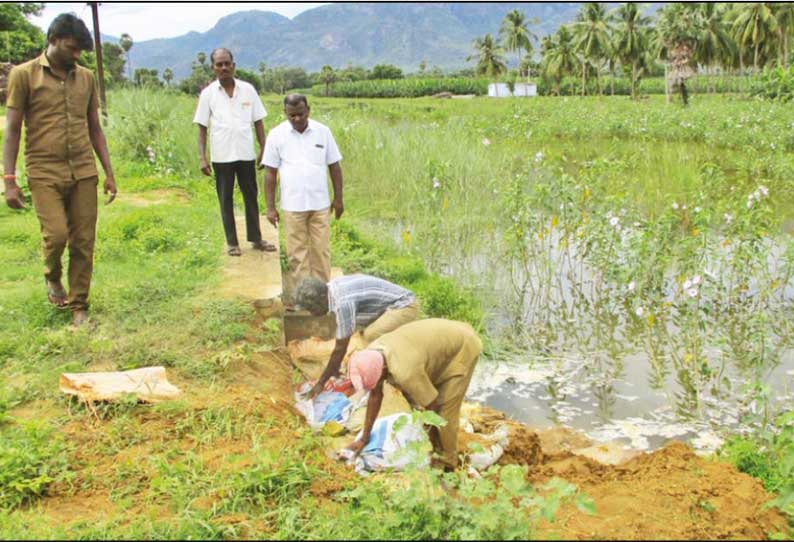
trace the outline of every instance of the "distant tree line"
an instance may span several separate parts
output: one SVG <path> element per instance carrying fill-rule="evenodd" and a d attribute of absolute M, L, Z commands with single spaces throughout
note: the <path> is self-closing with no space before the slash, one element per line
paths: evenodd
<path fill-rule="evenodd" d="M 600 84 L 600 76 L 621 74 L 631 81 L 631 96 L 636 98 L 639 80 L 644 76 L 664 73 L 666 81 L 685 92 L 685 81 L 697 70 L 706 73 L 756 74 L 764 68 L 787 67 L 792 60 L 791 42 L 794 37 L 794 4 L 787 2 L 725 3 L 668 3 L 651 16 L 645 16 L 643 4 L 628 2 L 608 11 L 605 3 L 592 2 L 583 4 L 574 22 L 560 26 L 557 32 L 540 39 L 539 62 L 533 62 L 532 57 L 538 38 L 530 29 L 537 21 L 529 21 L 520 10 L 511 10 L 504 19 L 496 39 L 489 33 L 473 42 L 474 54 L 467 59 L 476 61 L 476 74 L 497 78 L 508 73 L 505 53 L 517 52 L 519 66 L 514 76 L 530 76 L 532 70 L 558 93 L 563 77 L 579 76 L 582 96 L 587 93 L 589 79 L 595 78 L 598 94 L 604 91 Z"/>

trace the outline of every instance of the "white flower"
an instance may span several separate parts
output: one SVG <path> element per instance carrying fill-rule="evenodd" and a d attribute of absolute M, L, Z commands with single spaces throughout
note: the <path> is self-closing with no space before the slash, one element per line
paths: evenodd
<path fill-rule="evenodd" d="M 673 202 L 672 207 L 673 210 L 678 210 L 679 208 L 679 204 L 678 206 L 677 202 Z"/>
<path fill-rule="evenodd" d="M 757 190 L 753 192 L 752 196 L 756 201 L 760 201 L 761 197 L 761 193 L 760 190 Z"/>
<path fill-rule="evenodd" d="M 438 178 L 436 177 L 435 176 L 432 180 L 432 186 L 434 190 L 440 188 L 441 184 Z"/>
<path fill-rule="evenodd" d="M 727 224 L 729 224 L 732 222 L 733 218 L 733 217 L 731 214 L 727 213 L 724 214 L 724 219 Z"/>
<path fill-rule="evenodd" d="M 753 200 L 751 199 L 750 198 L 747 202 L 747 209 L 751 209 L 753 206 Z"/>
<path fill-rule="evenodd" d="M 625 208 L 621 208 L 619 212 L 620 216 L 625 216 L 626 212 Z"/>
<path fill-rule="evenodd" d="M 691 288 L 686 291 L 687 295 L 688 295 L 693 298 L 697 296 L 698 294 L 698 290 L 695 288 Z"/>
<path fill-rule="evenodd" d="M 758 191 L 765 197 L 769 196 L 769 192 L 768 188 L 763 185 L 761 185 L 758 187 Z"/>
<path fill-rule="evenodd" d="M 612 217 L 609 221 L 610 225 L 614 227 L 617 227 L 619 224 L 619 218 L 617 217 Z"/>
<path fill-rule="evenodd" d="M 489 146 L 491 142 L 490 141 L 488 138 L 483 138 L 482 140 L 482 144 L 485 146 Z"/>
<path fill-rule="evenodd" d="M 688 279 L 683 283 L 682 288 L 683 290 L 687 290 L 692 286 L 692 282 Z"/>
<path fill-rule="evenodd" d="M 636 285 L 634 281 L 631 281 L 628 285 L 628 291 L 631 292 L 635 290 Z"/>
<path fill-rule="evenodd" d="M 641 317 L 644 315 L 644 311 L 645 312 L 643 307 L 637 307 L 635 311 L 636 316 Z"/>
<path fill-rule="evenodd" d="M 519 117 L 519 115 L 515 114 L 513 116 L 514 119 L 518 119 Z"/>
<path fill-rule="evenodd" d="M 774 143 L 770 143 L 770 149 L 775 150 L 776 148 L 775 144 Z"/>
<path fill-rule="evenodd" d="M 634 222 L 633 225 L 635 228 L 639 228 L 641 226 L 640 222 Z"/>
<path fill-rule="evenodd" d="M 701 276 L 699 275 L 695 275 L 692 279 L 692 283 L 693 285 L 697 285 L 701 283 Z"/>
<path fill-rule="evenodd" d="M 538 163 L 542 161 L 544 157 L 544 155 L 542 151 L 538 151 L 535 155 L 534 159 L 536 163 Z"/>
<path fill-rule="evenodd" d="M 702 209 L 698 206 L 696 206 L 693 210 L 694 213 L 696 214 L 700 212 L 701 210 Z"/>
<path fill-rule="evenodd" d="M 687 207 L 684 203 L 681 207 L 682 210 L 686 210 L 687 208 Z"/>

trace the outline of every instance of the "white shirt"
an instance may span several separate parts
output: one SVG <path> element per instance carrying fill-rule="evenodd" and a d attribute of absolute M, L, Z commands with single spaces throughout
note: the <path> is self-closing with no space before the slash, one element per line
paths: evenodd
<path fill-rule="evenodd" d="M 210 138 L 210 152 L 211 162 L 224 163 L 239 161 L 248 161 L 256 159 L 252 129 L 252 123 L 263 119 L 267 113 L 254 87 L 245 81 L 235 79 L 233 95 L 229 96 L 218 80 L 212 81 L 201 93 L 193 122 L 209 128 Z"/>
<path fill-rule="evenodd" d="M 342 157 L 330 130 L 322 123 L 309 119 L 307 128 L 301 133 L 297 132 L 288 121 L 282 122 L 268 133 L 262 164 L 269 167 L 278 169 L 280 182 L 281 208 L 286 211 L 296 212 L 322 210 L 331 206 L 328 188 L 328 166 L 340 161 Z"/>

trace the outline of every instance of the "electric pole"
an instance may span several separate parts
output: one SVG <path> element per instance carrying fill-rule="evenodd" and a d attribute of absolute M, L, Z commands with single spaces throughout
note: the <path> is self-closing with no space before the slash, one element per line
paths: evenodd
<path fill-rule="evenodd" d="M 93 19 L 95 50 L 100 100 L 100 104 L 103 117 L 103 123 L 107 125 L 107 106 L 105 89 L 104 70 L 102 58 L 102 50 L 100 32 L 98 10 L 99 2 L 89 2 L 92 11 Z"/>

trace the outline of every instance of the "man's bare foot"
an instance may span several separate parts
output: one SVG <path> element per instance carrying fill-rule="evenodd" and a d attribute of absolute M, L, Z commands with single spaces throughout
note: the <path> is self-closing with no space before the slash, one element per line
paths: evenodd
<path fill-rule="evenodd" d="M 62 309 L 67 306 L 67 295 L 60 281 L 52 281 L 46 280 L 47 292 L 48 302 L 56 307 Z"/>
<path fill-rule="evenodd" d="M 79 328 L 84 325 L 88 322 L 88 310 L 76 310 L 72 312 L 72 324 L 74 328 Z"/>

